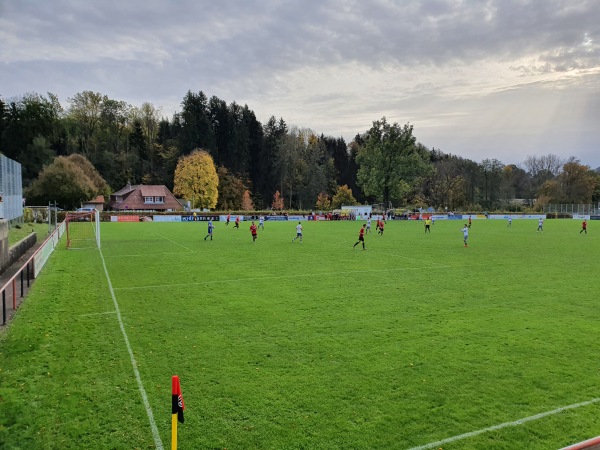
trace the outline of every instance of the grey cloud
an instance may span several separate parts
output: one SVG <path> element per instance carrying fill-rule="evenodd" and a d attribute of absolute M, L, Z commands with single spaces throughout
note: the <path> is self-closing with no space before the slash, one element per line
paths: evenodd
<path fill-rule="evenodd" d="M 88 88 L 137 105 L 149 100 L 168 114 L 176 108 L 187 90 L 202 91 L 230 102 L 248 103 L 264 121 L 271 113 L 291 123 L 350 138 L 369 127 L 372 121 L 386 114 L 391 121 L 410 122 L 423 127 L 424 144 L 440 148 L 451 147 L 456 128 L 474 137 L 477 131 L 470 122 L 485 114 L 502 116 L 511 103 L 526 97 L 527 91 L 540 74 L 566 73 L 574 84 L 560 88 L 574 90 L 579 82 L 587 83 L 580 89 L 594 89 L 589 79 L 597 80 L 600 61 L 600 2 L 593 0 L 549 0 L 541 1 L 501 0 L 477 1 L 417 0 L 331 0 L 296 2 L 277 0 L 194 1 L 139 0 L 90 2 L 70 0 L 0 1 L 0 95 L 9 96 L 31 91 L 56 93 L 62 100 Z M 486 93 L 489 82 L 474 77 L 495 77 L 494 73 L 477 74 L 472 68 L 488 62 L 522 74 L 522 85 L 501 87 L 495 95 Z M 383 76 L 379 82 L 360 84 L 357 73 L 347 73 L 347 83 L 331 84 L 326 78 L 337 70 L 351 70 L 362 68 L 366 77 Z M 597 122 L 598 110 L 588 104 L 587 109 L 596 116 L 580 119 L 584 124 Z M 571 76 L 574 70 L 592 74 L 585 80 Z M 586 133 L 598 138 L 596 129 L 583 127 Z M 551 90 L 557 86 L 539 85 L 534 88 Z M 298 78 L 310 73 L 310 83 Z M 589 98 L 576 92 L 577 99 Z"/>
<path fill-rule="evenodd" d="M 530 2 L 511 1 L 467 2 L 438 1 L 364 2 L 359 0 L 314 2 L 252 1 L 217 2 L 209 1 L 78 2 L 65 0 L 45 2 L 18 2 L 7 4 L 8 14 L 31 25 L 24 31 L 33 44 L 42 46 L 50 38 L 56 47 L 105 48 L 108 56 L 111 50 L 118 55 L 120 45 L 125 55 L 128 48 L 144 53 L 144 42 L 149 45 L 146 57 L 150 63 L 152 51 L 159 53 L 155 60 L 165 62 L 161 55 L 190 55 L 206 62 L 205 71 L 213 70 L 233 77 L 270 68 L 288 70 L 305 65 L 356 61 L 376 67 L 389 61 L 402 65 L 439 64 L 458 60 L 467 63 L 494 55 L 509 59 L 524 55 L 578 47 L 586 33 L 593 39 L 599 39 L 600 2 L 577 2 L 580 8 L 571 8 L 572 2 L 558 1 Z"/>

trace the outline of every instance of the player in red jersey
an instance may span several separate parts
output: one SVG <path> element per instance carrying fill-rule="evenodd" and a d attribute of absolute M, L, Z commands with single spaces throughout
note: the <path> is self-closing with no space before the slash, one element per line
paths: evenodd
<path fill-rule="evenodd" d="M 228 226 L 230 222 L 231 215 L 229 214 L 228 213 L 226 220 L 226 226 Z"/>
<path fill-rule="evenodd" d="M 257 227 L 254 222 L 253 220 L 252 223 L 250 227 L 250 229 L 252 236 L 253 242 L 255 242 L 257 238 Z"/>
<path fill-rule="evenodd" d="M 235 224 L 234 227 L 239 229 L 240 221 L 240 216 L 236 216 Z"/>
<path fill-rule="evenodd" d="M 353 248 L 354 248 L 361 242 L 362 242 L 363 250 L 366 250 L 365 246 L 364 237 L 366 229 L 366 224 L 363 224 L 362 228 L 360 229 L 359 234 L 358 241 L 354 244 Z"/>
<path fill-rule="evenodd" d="M 380 221 L 378 234 L 383 235 L 385 223 L 383 219 Z"/>
<path fill-rule="evenodd" d="M 581 235 L 582 231 L 584 234 L 587 234 L 587 222 L 585 218 L 582 223 L 582 228 L 580 232 Z"/>

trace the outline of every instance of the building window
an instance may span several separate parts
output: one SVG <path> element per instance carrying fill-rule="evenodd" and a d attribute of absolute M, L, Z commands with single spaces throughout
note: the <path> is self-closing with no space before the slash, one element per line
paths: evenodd
<path fill-rule="evenodd" d="M 158 196 L 154 197 L 144 197 L 144 203 L 147 204 L 164 204 L 165 202 L 165 197 L 161 197 Z"/>

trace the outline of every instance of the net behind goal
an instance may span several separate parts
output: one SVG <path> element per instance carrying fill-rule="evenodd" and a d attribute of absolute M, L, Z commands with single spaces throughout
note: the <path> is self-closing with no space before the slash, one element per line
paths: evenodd
<path fill-rule="evenodd" d="M 100 216 L 98 210 L 90 212 L 77 212 L 67 213 L 65 221 L 66 225 L 67 243 L 67 248 L 73 249 L 94 248 L 100 248 Z"/>

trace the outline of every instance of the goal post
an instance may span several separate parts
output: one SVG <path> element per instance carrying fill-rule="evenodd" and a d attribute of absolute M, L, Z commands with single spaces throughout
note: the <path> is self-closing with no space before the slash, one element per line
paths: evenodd
<path fill-rule="evenodd" d="M 67 248 L 71 249 L 100 248 L 101 243 L 100 234 L 100 215 L 98 210 L 93 211 L 75 212 L 68 212 L 65 219 L 67 240 Z"/>

